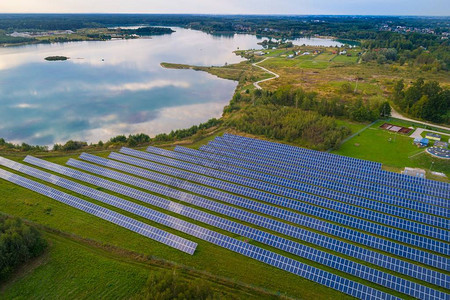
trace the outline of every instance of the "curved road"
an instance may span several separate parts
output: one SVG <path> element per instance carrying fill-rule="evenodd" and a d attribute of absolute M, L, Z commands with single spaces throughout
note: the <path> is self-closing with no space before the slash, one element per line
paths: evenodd
<path fill-rule="evenodd" d="M 258 65 L 258 64 L 263 62 L 271 58 L 272 57 L 268 57 L 263 60 L 259 62 L 255 63 L 252 64 L 252 65 L 261 69 L 270 74 L 274 75 L 274 77 L 269 78 L 258 81 L 252 84 L 258 89 L 262 89 L 259 84 L 263 82 L 275 79 L 280 77 L 279 75 L 265 68 Z"/>
<path fill-rule="evenodd" d="M 437 125 L 420 121 L 419 121 L 405 117 L 399 113 L 391 106 L 391 117 L 399 119 L 416 123 L 425 125 L 450 131 L 450 128 L 448 127 Z"/>

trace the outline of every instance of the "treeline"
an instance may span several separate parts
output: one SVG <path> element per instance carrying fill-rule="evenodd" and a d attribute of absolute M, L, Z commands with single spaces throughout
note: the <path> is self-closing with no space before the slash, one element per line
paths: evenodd
<path fill-rule="evenodd" d="M 7 150 L 13 150 L 26 152 L 33 151 L 48 151 L 48 147 L 46 146 L 32 145 L 26 144 L 28 143 L 16 144 L 10 143 L 5 141 L 5 139 L 1 138 L 0 139 L 0 149 Z"/>
<path fill-rule="evenodd" d="M 414 117 L 438 123 L 450 123 L 450 89 L 442 88 L 437 81 L 431 81 L 425 82 L 423 78 L 418 78 L 411 86 L 406 89 L 403 79 L 400 80 L 395 83 L 392 98 L 393 102 L 399 106 L 401 110 Z"/>
<path fill-rule="evenodd" d="M 141 299 L 152 300 L 196 300 L 217 299 L 221 299 L 220 295 L 215 293 L 210 284 L 205 281 L 200 279 L 187 281 L 181 278 L 175 271 L 150 274 L 146 285 L 140 297 Z"/>
<path fill-rule="evenodd" d="M 53 151 L 74 151 L 82 149 L 94 149 L 98 150 L 102 149 L 106 149 L 123 145 L 130 147 L 135 147 L 145 145 L 154 142 L 159 142 L 163 141 L 168 142 L 182 139 L 193 136 L 198 135 L 198 138 L 202 137 L 202 133 L 206 130 L 219 125 L 224 121 L 214 118 L 212 118 L 206 122 L 195 125 L 189 128 L 172 131 L 168 134 L 164 133 L 156 135 L 153 139 L 148 134 L 141 133 L 127 136 L 123 135 L 119 135 L 111 138 L 106 142 L 100 141 L 96 144 L 91 144 L 89 145 L 85 142 L 75 141 L 71 140 L 62 145 L 63 144 L 55 144 L 53 147 Z"/>
<path fill-rule="evenodd" d="M 362 47 L 367 48 L 369 51 L 362 57 L 363 61 L 376 61 L 379 63 L 385 63 L 391 61 L 397 61 L 402 65 L 405 63 L 421 66 L 423 70 L 433 70 L 437 71 L 450 69 L 450 47 L 449 40 L 441 40 L 438 36 L 427 34 L 414 33 L 402 34 L 390 32 L 378 32 L 373 39 L 362 42 Z"/>
<path fill-rule="evenodd" d="M 27 43 L 35 41 L 35 39 L 31 38 L 21 37 L 17 37 L 9 36 L 5 34 L 1 34 L 0 32 L 0 44 L 14 44 Z"/>
<path fill-rule="evenodd" d="M 241 108 L 241 104 L 250 103 L 256 106 L 259 104 L 265 105 L 270 104 L 276 107 L 292 107 L 307 111 L 314 111 L 323 116 L 336 117 L 342 117 L 359 122 L 366 121 L 373 121 L 381 117 L 385 117 L 390 116 L 390 105 L 385 101 L 364 101 L 360 98 L 350 101 L 343 101 L 338 95 L 330 99 L 323 98 L 319 98 L 317 92 L 307 92 L 300 88 L 294 88 L 290 86 L 279 87 L 276 91 L 256 90 L 242 94 L 236 93 L 228 106 L 225 107 L 224 112 L 228 113 Z M 341 87 L 340 93 L 344 95 L 354 93 L 354 91 L 349 83 L 344 83 Z"/>
<path fill-rule="evenodd" d="M 123 29 L 117 30 L 120 32 L 118 33 L 131 34 L 135 34 L 144 36 L 153 35 L 159 35 L 170 34 L 174 32 L 176 32 L 170 28 L 160 27 L 140 27 L 142 28 L 132 29 Z"/>
<path fill-rule="evenodd" d="M 0 214 L 0 282 L 5 281 L 17 267 L 42 254 L 47 247 L 47 243 L 40 233 L 35 227 L 24 224 L 20 219 L 14 219 Z"/>

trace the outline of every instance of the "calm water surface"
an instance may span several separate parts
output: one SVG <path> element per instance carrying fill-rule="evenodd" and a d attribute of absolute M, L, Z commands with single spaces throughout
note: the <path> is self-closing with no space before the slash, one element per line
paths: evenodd
<path fill-rule="evenodd" d="M 80 42 L 45 45 L 33 45 L 0 49 L 0 136 L 11 142 L 47 145 L 64 142 L 70 139 L 92 142 L 105 141 L 116 135 L 143 132 L 151 135 L 176 129 L 188 127 L 221 115 L 223 108 L 231 98 L 237 83 L 232 81 L 220 79 L 207 73 L 188 70 L 168 70 L 160 67 L 160 62 L 172 62 L 206 66 L 240 62 L 242 59 L 231 52 L 237 49 L 261 48 L 256 44 L 262 40 L 251 35 L 217 36 L 187 29 L 175 28 L 176 32 L 171 35 L 158 36 L 151 39 L 121 40 L 102 42 Z M 72 59 L 62 62 L 48 62 L 43 59 L 52 55 L 64 55 Z M 323 45 L 340 44 L 335 41 L 323 40 Z M 294 44 L 309 44 L 308 39 L 302 39 Z M 321 44 L 314 40 L 311 44 Z"/>

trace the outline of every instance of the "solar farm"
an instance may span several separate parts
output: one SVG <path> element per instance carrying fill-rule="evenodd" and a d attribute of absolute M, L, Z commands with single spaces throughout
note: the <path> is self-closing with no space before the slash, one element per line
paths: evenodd
<path fill-rule="evenodd" d="M 122 227 L 194 257 L 201 248 L 200 240 L 228 250 L 351 296 L 362 299 L 450 299 L 450 184 L 386 171 L 378 163 L 225 133 L 197 150 L 178 146 L 172 151 L 150 146 L 144 152 L 124 147 L 106 157 L 83 153 L 76 159 L 71 158 L 63 165 L 30 156 L 19 162 L 0 157 L 0 178 L 65 204 L 68 209 L 77 209 Z M 169 232 L 161 227 L 181 232 L 182 236 Z M 145 218 L 146 222 L 139 221 L 129 215 Z M 102 205 L 85 200 L 90 199 Z"/>

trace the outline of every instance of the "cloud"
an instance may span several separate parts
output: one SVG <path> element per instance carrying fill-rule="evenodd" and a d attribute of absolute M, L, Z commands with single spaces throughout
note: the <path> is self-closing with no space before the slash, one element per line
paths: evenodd
<path fill-rule="evenodd" d="M 156 88 L 170 87 L 185 88 L 190 88 L 190 83 L 182 81 L 164 80 L 152 80 L 154 81 L 142 82 L 127 83 L 115 85 L 107 85 L 100 87 L 106 90 L 115 92 L 128 91 L 136 92 L 137 91 L 147 91 Z M 98 89 L 98 86 L 94 87 Z"/>
<path fill-rule="evenodd" d="M 11 108 L 26 109 L 35 109 L 40 107 L 39 105 L 35 104 L 23 103 L 19 103 L 21 104 L 12 105 Z"/>

